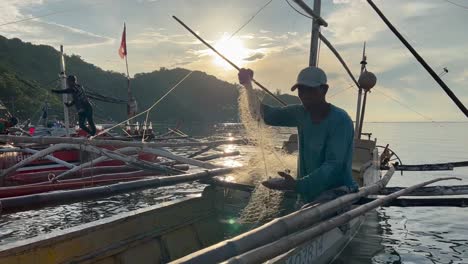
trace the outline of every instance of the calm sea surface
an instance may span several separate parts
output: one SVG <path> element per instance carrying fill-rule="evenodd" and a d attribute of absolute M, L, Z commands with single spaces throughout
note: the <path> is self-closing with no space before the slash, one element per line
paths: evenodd
<path fill-rule="evenodd" d="M 468 263 L 468 208 L 427 207 L 417 208 L 384 207 L 369 215 L 368 219 L 363 225 L 359 233 L 334 263 L 345 263 Z M 125 212 L 176 199 L 200 191 L 204 186 L 197 184 L 182 184 L 180 185 L 134 193 L 119 195 L 108 198 L 10 214 L 0 216 L 0 245 L 54 231 L 63 229 L 110 216 L 118 213 Z M 430 163 L 468 160 L 468 123 L 369 123 L 364 126 L 364 132 L 372 132 L 372 138 L 377 138 L 378 145 L 389 145 L 400 157 L 404 164 Z M 459 176 L 463 181 L 445 181 L 439 185 L 468 184 L 468 168 L 457 168 L 453 171 L 441 172 L 405 172 L 403 176 L 396 172 L 389 186 L 409 186 L 425 180 L 442 176 Z M 196 136 L 217 136 L 222 137 L 237 136 L 243 133 L 237 126 L 218 125 L 207 127 L 194 126 L 184 132 Z M 245 146 L 232 148 L 241 151 L 243 157 L 225 158 L 219 161 L 222 164 L 246 164 L 251 150 Z M 287 138 L 289 131 L 282 129 L 277 140 Z"/>

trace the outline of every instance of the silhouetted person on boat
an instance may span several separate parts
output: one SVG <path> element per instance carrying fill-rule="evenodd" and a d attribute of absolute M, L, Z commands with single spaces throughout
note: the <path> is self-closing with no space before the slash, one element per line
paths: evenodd
<path fill-rule="evenodd" d="M 249 69 L 241 69 L 239 73 L 239 81 L 247 89 L 250 111 L 260 108 L 259 118 L 263 118 L 266 124 L 274 126 L 297 127 L 298 131 L 298 141 L 299 147 L 297 180 L 285 172 L 277 172 L 282 178 L 269 179 L 261 184 L 271 189 L 297 191 L 303 203 L 318 202 L 335 199 L 337 197 L 348 193 L 357 191 L 358 187 L 352 176 L 352 161 L 354 130 L 352 121 L 346 111 L 327 102 L 325 98 L 329 87 L 326 75 L 319 67 L 307 67 L 299 73 L 296 84 L 292 86 L 291 91 L 298 90 L 298 96 L 303 104 L 290 105 L 283 107 L 273 107 L 263 104 L 259 104 L 252 87 L 253 71 Z"/>
<path fill-rule="evenodd" d="M 92 106 L 88 98 L 84 89 L 81 85 L 77 83 L 76 77 L 70 74 L 67 78 L 67 89 L 59 90 L 52 90 L 52 92 L 59 94 L 67 93 L 72 95 L 72 101 L 63 103 L 68 107 L 75 105 L 76 109 L 78 113 L 79 121 L 79 127 L 93 137 L 96 133 L 96 128 L 93 119 L 93 111 Z M 86 120 L 88 122 L 89 128 L 85 125 Z"/>
<path fill-rule="evenodd" d="M 18 119 L 16 117 L 12 116 L 8 116 L 7 118 L 0 118 L 0 134 L 6 134 L 9 132 L 9 128 L 13 127 L 18 123 Z"/>

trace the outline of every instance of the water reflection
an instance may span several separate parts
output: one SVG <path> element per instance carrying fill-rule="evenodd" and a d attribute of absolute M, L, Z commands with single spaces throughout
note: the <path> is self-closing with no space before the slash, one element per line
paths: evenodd
<path fill-rule="evenodd" d="M 367 218 L 356 236 L 333 264 L 356 263 L 390 263 L 394 264 L 401 263 L 468 263 L 468 239 L 463 218 L 457 219 L 456 215 L 445 215 L 444 211 L 437 208 L 408 208 L 386 207 L 367 214 Z M 461 233 L 459 228 L 465 231 Z M 433 219 L 437 219 L 436 224 Z"/>

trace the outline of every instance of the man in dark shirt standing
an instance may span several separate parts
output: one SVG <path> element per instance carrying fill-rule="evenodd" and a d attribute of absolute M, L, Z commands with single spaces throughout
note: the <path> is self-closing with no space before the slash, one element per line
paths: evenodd
<path fill-rule="evenodd" d="M 88 98 L 84 89 L 81 85 L 77 83 L 76 77 L 70 74 L 67 78 L 67 89 L 61 90 L 52 90 L 52 92 L 59 94 L 67 93 L 72 95 L 72 101 L 63 103 L 68 107 L 75 105 L 78 113 L 79 121 L 79 127 L 88 133 L 89 135 L 94 136 L 96 133 L 96 128 L 93 119 L 93 111 L 92 106 Z M 87 121 L 90 128 L 87 127 L 85 123 Z"/>

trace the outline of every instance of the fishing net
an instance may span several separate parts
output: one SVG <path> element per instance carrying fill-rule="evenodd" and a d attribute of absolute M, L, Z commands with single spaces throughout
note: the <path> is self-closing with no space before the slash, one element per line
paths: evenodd
<path fill-rule="evenodd" d="M 279 191 L 271 190 L 263 186 L 261 182 L 269 179 L 269 177 L 277 177 L 277 171 L 289 171 L 291 175 L 295 175 L 296 165 L 296 157 L 288 154 L 275 147 L 281 144 L 277 130 L 264 124 L 260 114 L 260 102 L 264 95 L 252 90 L 241 89 L 239 97 L 239 110 L 241 121 L 245 128 L 246 135 L 253 148 L 251 157 L 247 166 L 238 175 L 237 180 L 253 184 L 255 188 L 251 195 L 249 202 L 240 213 L 239 222 L 245 224 L 260 224 L 270 220 L 278 216 L 281 212 L 283 198 L 283 192 Z M 248 100 L 248 93 L 251 93 L 249 98 L 256 98 L 256 100 Z"/>

